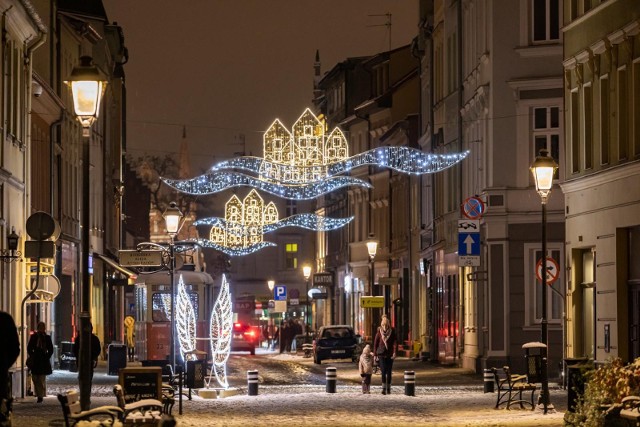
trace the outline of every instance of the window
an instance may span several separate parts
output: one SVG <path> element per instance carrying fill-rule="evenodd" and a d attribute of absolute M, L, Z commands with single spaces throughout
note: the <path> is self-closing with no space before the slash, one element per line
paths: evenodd
<path fill-rule="evenodd" d="M 285 268 L 290 269 L 297 269 L 298 265 L 297 259 L 298 247 L 298 243 L 287 243 L 285 246 Z"/>
<path fill-rule="evenodd" d="M 542 299 L 541 282 L 537 280 L 535 268 L 538 260 L 542 259 L 542 254 L 539 243 L 525 245 L 525 277 L 527 278 L 525 284 L 526 288 L 525 293 L 526 300 L 525 305 L 525 326 L 538 327 L 542 317 Z M 547 246 L 547 256 L 553 258 L 560 266 L 557 280 L 552 283 L 547 285 L 547 320 L 549 324 L 555 324 L 560 325 L 562 320 L 563 304 L 563 299 L 559 294 L 564 294 L 564 290 L 562 284 L 564 283 L 562 263 L 563 258 L 562 243 L 549 242 Z"/>
<path fill-rule="evenodd" d="M 576 173 L 580 171 L 580 129 L 579 106 L 579 95 L 577 90 L 573 90 L 570 95 L 571 121 L 571 164 L 572 172 Z"/>
<path fill-rule="evenodd" d="M 534 43 L 554 41 L 559 39 L 559 0 L 533 0 L 532 7 L 532 39 Z"/>
<path fill-rule="evenodd" d="M 295 200 L 287 200 L 286 203 L 286 217 L 289 217 L 297 214 L 297 201 Z"/>
<path fill-rule="evenodd" d="M 552 107 L 537 107 L 533 108 L 533 130 L 534 148 L 533 159 L 537 156 L 541 149 L 546 149 L 554 160 L 559 164 L 560 136 L 560 110 L 558 106 Z M 558 170 L 554 178 L 558 179 Z"/>
<path fill-rule="evenodd" d="M 640 156 L 640 107 L 637 101 L 640 100 L 640 62 L 636 61 L 633 65 L 633 118 L 634 134 L 633 138 L 634 150 L 633 154 L 637 157 Z"/>
<path fill-rule="evenodd" d="M 609 129 L 610 124 L 609 91 L 609 80 L 607 76 L 605 76 L 600 79 L 600 144 L 601 164 L 608 164 L 610 160 L 610 136 Z"/>
<path fill-rule="evenodd" d="M 592 129 L 593 123 L 592 116 L 593 112 L 592 105 L 592 87 L 586 84 L 583 88 L 583 93 L 584 135 L 584 165 L 585 169 L 591 169 L 593 166 L 593 152 Z"/>
<path fill-rule="evenodd" d="M 617 87 L 618 91 L 618 103 L 617 107 L 618 125 L 618 160 L 624 160 L 628 158 L 628 98 L 627 71 L 625 67 L 618 69 L 618 83 Z"/>

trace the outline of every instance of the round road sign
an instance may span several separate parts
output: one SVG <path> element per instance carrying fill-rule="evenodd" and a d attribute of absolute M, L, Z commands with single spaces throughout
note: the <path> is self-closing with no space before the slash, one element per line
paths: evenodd
<path fill-rule="evenodd" d="M 476 197 L 469 197 L 463 202 L 462 209 L 462 214 L 467 218 L 473 220 L 481 218 L 485 211 L 485 204 L 480 198 Z"/>
<path fill-rule="evenodd" d="M 554 259 L 550 257 L 546 257 L 546 282 L 549 286 L 558 279 L 559 275 L 559 265 Z M 542 281 L 542 258 L 536 263 L 536 276 L 538 280 Z"/>
<path fill-rule="evenodd" d="M 31 238 L 35 240 L 44 240 L 48 239 L 54 235 L 56 231 L 56 223 L 54 219 L 50 214 L 43 212 L 35 212 L 26 220 L 26 231 Z"/>

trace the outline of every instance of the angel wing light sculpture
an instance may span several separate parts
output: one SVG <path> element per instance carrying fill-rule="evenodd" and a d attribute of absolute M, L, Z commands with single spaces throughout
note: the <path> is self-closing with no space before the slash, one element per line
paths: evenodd
<path fill-rule="evenodd" d="M 182 275 L 180 275 L 177 289 L 176 312 L 176 330 L 180 349 L 180 353 L 183 361 L 196 360 L 195 354 L 188 352 L 193 352 L 196 348 L 196 314 L 186 289 Z"/>
<path fill-rule="evenodd" d="M 226 364 L 230 353 L 233 322 L 233 315 L 231 301 L 231 295 L 228 282 L 225 275 L 223 275 L 221 288 L 212 310 L 210 324 L 210 339 L 213 362 L 212 370 L 207 380 L 207 387 L 210 387 L 211 379 L 214 374 L 219 386 L 225 389 L 229 387 L 226 370 Z"/>

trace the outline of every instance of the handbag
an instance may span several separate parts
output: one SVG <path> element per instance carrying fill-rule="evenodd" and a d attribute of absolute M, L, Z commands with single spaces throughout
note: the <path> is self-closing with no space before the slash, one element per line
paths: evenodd
<path fill-rule="evenodd" d="M 25 363 L 28 369 L 32 370 L 33 369 L 34 361 L 31 355 L 29 355 L 26 360 Z"/>

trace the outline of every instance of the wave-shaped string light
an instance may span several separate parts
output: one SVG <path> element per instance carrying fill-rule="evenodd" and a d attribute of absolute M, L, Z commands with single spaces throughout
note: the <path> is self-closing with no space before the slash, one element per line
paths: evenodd
<path fill-rule="evenodd" d="M 192 179 L 180 180 L 160 178 L 169 186 L 183 192 L 196 195 L 212 194 L 230 188 L 241 186 L 249 186 L 286 199 L 303 200 L 312 199 L 347 186 L 372 187 L 367 181 L 348 176 L 339 176 L 355 168 L 369 165 L 389 168 L 399 172 L 418 175 L 439 172 L 454 165 L 467 157 L 470 152 L 442 154 L 425 153 L 412 148 L 392 146 L 380 147 L 349 157 L 348 142 L 340 129 L 335 128 L 329 133 L 325 133 L 325 125 L 307 108 L 289 131 L 278 119 L 265 132 L 263 139 L 264 158 L 245 156 L 221 162 L 213 166 L 208 173 Z"/>

